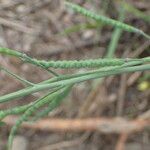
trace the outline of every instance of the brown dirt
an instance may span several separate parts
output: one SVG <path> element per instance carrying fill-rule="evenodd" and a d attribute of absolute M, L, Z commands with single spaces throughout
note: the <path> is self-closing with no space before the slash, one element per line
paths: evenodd
<path fill-rule="evenodd" d="M 7 47 L 24 52 L 34 57 L 44 59 L 62 60 L 69 59 L 82 59 L 103 57 L 105 54 L 111 37 L 112 29 L 110 26 L 105 27 L 102 29 L 88 29 L 65 35 L 60 34 L 65 29 L 74 25 L 87 22 L 87 19 L 83 16 L 72 12 L 66 9 L 63 4 L 64 0 L 13 0 L 0 0 L 0 46 Z M 145 112 L 149 110 L 150 103 L 149 99 L 150 95 L 149 89 L 142 92 L 137 89 L 139 78 L 148 72 L 138 74 L 136 73 L 107 78 L 100 84 L 97 79 L 96 82 L 90 81 L 75 86 L 70 94 L 60 107 L 49 114 L 49 117 L 54 118 L 92 118 L 96 117 L 115 118 L 119 116 L 123 119 L 129 119 L 133 120 L 141 116 Z M 129 134 L 126 139 L 124 134 L 106 134 L 98 132 L 90 132 L 88 131 L 79 133 L 69 132 L 54 132 L 38 131 L 31 129 L 25 129 L 21 128 L 17 134 L 26 137 L 29 142 L 29 146 L 28 150 L 52 150 L 56 149 L 81 150 L 100 150 L 121 150 L 120 145 L 118 144 L 139 143 L 143 150 L 148 145 L 150 141 L 149 131 L 146 129 L 136 133 Z M 150 45 L 146 40 L 146 39 L 138 35 L 125 32 L 123 32 L 117 50 L 116 57 L 126 57 L 131 56 L 140 57 L 149 56 L 150 52 L 147 50 Z M 15 58 L 0 56 L 0 64 L 6 67 L 17 74 L 33 82 L 38 82 L 52 77 L 49 73 L 31 65 L 25 64 Z M 0 95 L 12 92 L 23 87 L 19 82 L 7 76 L 4 72 L 0 72 Z M 146 33 L 150 33 L 149 27 L 148 23 L 128 12 L 124 21 L 141 29 Z M 22 100 L 0 105 L 0 109 L 4 109 L 25 104 L 42 95 L 40 92 L 33 95 L 20 99 Z M 103 9 L 101 1 L 94 0 L 86 2 L 82 0 L 72 0 L 75 2 L 93 10 L 98 12 Z M 148 0 L 139 1 L 141 0 L 128 0 L 128 2 L 145 13 L 149 14 Z M 11 128 L 6 126 L 0 128 L 0 150 L 4 150 L 10 129 Z M 108 16 L 112 18 L 117 18 L 118 15 L 116 10 L 118 6 L 116 0 L 109 2 L 108 9 L 105 13 Z M 56 72 L 64 74 L 70 72 L 67 70 L 56 70 Z M 93 91 L 92 88 L 98 82 L 98 86 Z M 79 70 L 84 72 L 84 69 Z"/>

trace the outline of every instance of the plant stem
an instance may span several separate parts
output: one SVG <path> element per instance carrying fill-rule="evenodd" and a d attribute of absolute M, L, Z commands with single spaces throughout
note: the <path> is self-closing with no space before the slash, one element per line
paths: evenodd
<path fill-rule="evenodd" d="M 92 79 L 100 78 L 109 76 L 113 75 L 117 75 L 119 74 L 131 72 L 140 71 L 150 70 L 150 64 L 144 64 L 146 65 L 142 65 L 122 68 L 116 70 L 114 69 L 110 71 L 96 71 L 93 73 L 88 74 L 88 73 L 81 74 L 77 74 L 78 76 L 79 77 L 74 77 L 71 75 L 66 77 L 70 77 L 70 79 L 65 79 L 65 75 L 63 80 L 58 81 L 48 84 L 39 84 L 32 87 L 26 88 L 16 92 L 5 95 L 0 97 L 0 103 L 10 101 L 14 99 L 22 97 L 39 91 L 55 88 L 61 86 L 65 86 L 65 85 L 78 83 Z M 59 77 L 58 78 L 59 80 Z"/>

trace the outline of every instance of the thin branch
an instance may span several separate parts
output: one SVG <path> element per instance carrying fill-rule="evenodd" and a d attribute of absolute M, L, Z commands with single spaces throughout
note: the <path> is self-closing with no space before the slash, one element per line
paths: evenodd
<path fill-rule="evenodd" d="M 42 119 L 33 123 L 29 122 L 23 123 L 22 126 L 24 128 L 37 130 L 48 131 L 63 131 L 61 132 L 70 131 L 78 132 L 85 131 L 99 131 L 99 132 L 107 134 L 114 133 L 120 134 L 121 133 L 129 133 L 136 132 L 142 130 L 150 125 L 150 120 L 144 120 L 140 119 L 132 120 L 131 121 L 120 118 L 114 118 L 110 119 L 102 118 L 98 118 L 80 119 L 66 119 L 53 118 L 49 119 Z M 8 116 L 3 120 L 8 126 L 12 126 L 15 125 L 15 124 L 18 119 L 18 117 L 14 116 Z"/>

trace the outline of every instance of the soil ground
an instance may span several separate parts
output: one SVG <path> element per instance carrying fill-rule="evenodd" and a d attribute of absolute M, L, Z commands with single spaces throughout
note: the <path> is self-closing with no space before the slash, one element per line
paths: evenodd
<path fill-rule="evenodd" d="M 65 8 L 63 0 L 0 0 L 0 46 L 7 47 L 26 53 L 31 56 L 34 57 L 47 60 L 63 60 L 97 58 L 105 56 L 110 41 L 113 28 L 109 26 L 103 26 L 91 29 L 91 28 L 82 29 L 66 34 L 62 34 L 66 28 L 85 23 L 95 23 L 94 21 Z M 143 91 L 139 91 L 138 86 L 140 81 L 147 72 L 129 74 L 106 78 L 101 83 L 99 79 L 85 82 L 75 86 L 69 95 L 58 108 L 49 114 L 48 118 L 91 118 L 98 117 L 113 118 L 120 117 L 124 119 L 129 119 L 133 120 L 139 117 L 150 108 L 150 90 L 146 89 Z M 72 150 L 117 150 L 117 145 L 120 139 L 120 134 L 105 134 L 97 132 L 51 132 L 39 131 L 32 129 L 24 129 L 22 128 L 18 131 L 17 136 L 25 138 L 28 144 L 28 150 L 61 150 L 65 149 Z M 126 32 L 123 32 L 119 42 L 115 56 L 118 57 L 144 57 L 150 55 L 150 42 L 138 35 Z M 31 65 L 22 63 L 18 58 L 0 56 L 0 65 L 1 65 L 32 82 L 38 82 L 52 77 L 49 73 Z M 107 0 L 107 9 L 104 5 L 104 1 L 92 0 L 87 1 L 81 0 L 73 0 L 73 2 L 77 3 L 87 8 L 99 13 L 103 13 L 107 16 L 116 19 L 118 18 L 118 1 L 114 0 Z M 128 136 L 125 143 L 125 149 L 131 150 L 148 150 L 150 146 L 150 136 L 148 128 Z M 23 88 L 21 84 L 4 73 L 0 71 L 0 95 L 2 95 Z M 125 22 L 143 30 L 145 32 L 149 34 L 150 32 L 150 24 L 142 19 L 127 11 Z M 149 0 L 127 0 L 127 2 L 145 14 L 150 14 L 150 4 Z M 40 92 L 35 94 L 14 102 L 5 104 L 0 104 L 0 109 L 4 109 L 25 104 L 42 95 Z M 0 128 L 0 150 L 4 150 L 6 145 L 10 127 L 5 126 Z M 63 70 L 57 69 L 55 72 L 64 74 L 71 72 L 84 72 L 85 69 L 75 70 Z M 85 107 L 89 100 L 91 95 L 92 101 L 89 106 Z"/>

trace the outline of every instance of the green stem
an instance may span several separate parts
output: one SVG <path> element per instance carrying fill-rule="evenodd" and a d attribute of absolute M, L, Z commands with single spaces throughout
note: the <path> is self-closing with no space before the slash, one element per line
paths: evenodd
<path fill-rule="evenodd" d="M 0 53 L 6 55 L 14 56 L 15 57 L 20 58 L 24 61 L 37 66 L 42 68 L 53 74 L 54 76 L 58 76 L 58 74 L 44 66 L 36 61 L 36 59 L 34 59 L 28 56 L 24 53 L 22 53 L 18 51 L 13 50 L 6 48 L 0 47 Z"/>
<path fill-rule="evenodd" d="M 20 58 L 24 61 L 35 65 L 38 66 L 43 67 L 47 69 L 51 67 L 52 68 L 60 68 L 64 69 L 77 68 L 92 68 L 99 67 L 118 66 L 126 64 L 128 62 L 137 61 L 141 62 L 143 61 L 145 62 L 144 58 L 142 59 L 122 59 L 116 58 L 112 59 L 108 58 L 101 59 L 103 58 L 95 59 L 82 60 L 76 61 L 78 60 L 73 60 L 65 61 L 67 60 L 59 61 L 50 61 L 38 60 L 30 57 L 20 52 L 15 51 L 13 50 L 0 48 L 0 53 L 2 53 L 8 55 L 12 55 Z M 150 57 L 149 57 L 145 60 L 148 60 Z"/>
<path fill-rule="evenodd" d="M 120 28 L 115 28 L 115 29 L 112 34 L 111 41 L 109 45 L 107 55 L 106 53 L 106 58 L 112 58 L 114 55 L 117 48 L 120 37 L 122 33 L 122 29 Z M 119 21 L 122 22 L 123 22 L 123 21 L 125 18 L 125 13 L 124 9 L 120 9 L 119 17 Z"/>
<path fill-rule="evenodd" d="M 73 77 L 73 75 L 71 75 L 69 76 L 73 78 L 67 79 L 65 79 L 65 76 L 63 77 L 64 79 L 59 81 L 53 82 L 49 84 L 39 84 L 32 87 L 26 88 L 16 92 L 5 95 L 0 97 L 0 103 L 10 101 L 14 99 L 22 97 L 39 91 L 55 88 L 61 86 L 65 86 L 65 85 L 78 83 L 92 79 L 100 78 L 105 77 L 112 75 L 115 75 L 125 73 L 131 72 L 140 71 L 150 70 L 150 64 L 146 64 L 146 65 L 135 66 L 122 68 L 115 70 L 117 69 L 113 69 L 110 71 L 96 71 L 92 73 L 88 74 L 84 73 L 85 74 L 79 74 L 79 76 L 77 77 Z M 67 77 L 69 77 L 68 75 Z M 59 80 L 59 77 L 58 78 Z M 56 79 L 57 81 L 57 78 Z"/>
<path fill-rule="evenodd" d="M 57 91 L 57 89 L 55 92 L 49 93 L 45 96 L 39 99 L 25 111 L 25 113 L 18 119 L 16 123 L 12 128 L 10 132 L 10 134 L 8 140 L 8 150 L 11 150 L 14 136 L 16 132 L 22 123 L 23 122 L 27 120 L 29 116 L 31 116 L 33 112 L 34 112 L 39 108 L 43 106 L 48 103 L 58 94 Z"/>
<path fill-rule="evenodd" d="M 35 85 L 33 84 L 35 83 L 30 83 L 32 82 L 26 80 L 15 74 L 11 72 L 7 69 L 1 66 L 0 65 L 0 69 L 4 71 L 8 74 L 15 78 L 16 79 L 20 81 L 24 84 L 31 86 Z"/>
<path fill-rule="evenodd" d="M 52 111 L 54 109 L 59 106 L 62 101 L 69 93 L 73 85 L 68 85 L 70 86 L 65 86 L 62 91 L 63 92 L 58 91 L 58 93 L 54 99 L 50 102 L 48 108 L 46 108 L 46 109 L 42 111 L 37 114 L 36 115 L 34 119 L 32 120 L 35 121 L 43 117 L 48 115 L 48 113 Z"/>
<path fill-rule="evenodd" d="M 7 116 L 10 115 L 14 114 L 14 115 L 22 113 L 23 113 L 34 103 L 32 103 L 22 106 L 17 107 L 6 110 L 1 110 L 0 113 L 0 120 L 1 120 Z"/>

